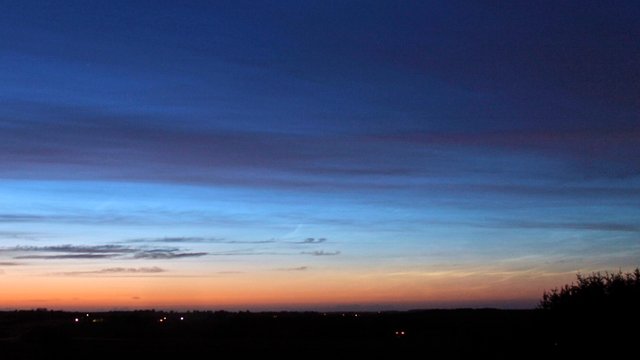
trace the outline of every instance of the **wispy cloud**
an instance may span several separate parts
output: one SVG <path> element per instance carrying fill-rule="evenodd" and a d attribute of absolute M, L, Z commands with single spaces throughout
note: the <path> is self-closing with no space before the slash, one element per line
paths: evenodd
<path fill-rule="evenodd" d="M 172 259 L 203 256 L 209 254 L 205 252 L 190 252 L 179 248 L 157 247 L 159 248 L 138 247 L 134 247 L 118 245 L 59 245 L 55 246 L 20 246 L 5 248 L 0 248 L 0 253 L 19 253 L 13 256 L 14 259 L 31 259 L 50 260 L 73 259 L 106 259 L 110 258 L 127 259 Z"/>
<path fill-rule="evenodd" d="M 66 214 L 62 215 L 54 214 L 33 214 L 11 213 L 0 214 L 0 223 L 76 223 L 99 224 L 130 224 L 140 220 L 133 217 L 106 213 L 88 214 Z"/>
<path fill-rule="evenodd" d="M 22 263 L 14 262 L 0 262 L 0 266 L 16 266 L 23 265 Z"/>
<path fill-rule="evenodd" d="M 314 238 L 310 237 L 296 243 L 303 244 L 318 244 L 326 242 L 328 240 L 325 238 Z"/>
<path fill-rule="evenodd" d="M 65 245 L 43 246 L 18 246 L 10 248 L 5 248 L 4 250 L 32 252 L 54 252 L 77 253 L 111 253 L 115 254 L 122 253 L 129 253 L 136 252 L 136 249 L 119 245 L 79 245 L 63 244 Z"/>
<path fill-rule="evenodd" d="M 113 268 L 107 268 L 99 270 L 91 271 L 79 271 L 56 273 L 55 275 L 73 276 L 94 275 L 107 275 L 130 274 L 148 274 L 161 273 L 167 271 L 159 267 L 149 267 L 131 268 L 115 267 Z"/>
<path fill-rule="evenodd" d="M 274 269 L 277 271 L 285 271 L 289 272 L 304 271 L 308 270 L 310 268 L 307 266 L 302 266 L 298 267 L 282 268 L 280 268 Z"/>
<path fill-rule="evenodd" d="M 140 243 L 216 243 L 226 241 L 222 238 L 208 237 L 159 237 L 157 238 L 144 238 L 128 239 L 121 242 L 126 243 L 133 243 L 131 244 Z"/>
<path fill-rule="evenodd" d="M 41 221 L 45 218 L 44 217 L 39 215 L 21 214 L 10 214 L 4 213 L 6 214 L 0 214 L 0 223 L 26 222 L 34 222 Z"/>
<path fill-rule="evenodd" d="M 267 244 L 276 243 L 276 241 L 274 240 L 227 240 L 223 241 L 220 241 L 220 243 L 231 244 Z"/>
<path fill-rule="evenodd" d="M 22 255 L 12 257 L 15 259 L 30 259 L 51 260 L 74 259 L 101 259 L 112 258 L 118 256 L 114 254 L 66 254 L 64 255 Z"/>
<path fill-rule="evenodd" d="M 36 236 L 32 233 L 23 232 L 15 231 L 0 231 L 0 238 L 9 239 L 26 239 L 31 240 L 36 239 Z M 1 223 L 3 221 L 1 220 L 0 220 Z"/>
<path fill-rule="evenodd" d="M 631 223 L 611 222 L 553 222 L 533 221 L 510 220 L 499 222 L 498 226 L 513 228 L 532 229 L 556 229 L 579 230 L 607 231 L 616 232 L 640 232 L 640 225 Z"/>
<path fill-rule="evenodd" d="M 100 179 L 150 180 L 170 183 L 225 184 L 254 188 L 316 189 L 345 190 L 391 188 L 402 190 L 404 183 L 380 182 L 380 178 L 394 179 L 427 176 L 424 169 L 432 169 L 439 174 L 459 171 L 448 158 L 429 157 L 432 166 L 422 166 L 423 158 L 407 147 L 404 137 L 307 135 L 264 132 L 221 131 L 175 128 L 154 120 L 153 126 L 143 121 L 134 121 L 121 114 L 105 114 L 103 108 L 87 108 L 79 127 L 78 107 L 66 108 L 44 103 L 31 103 L 17 105 L 16 112 L 22 113 L 38 109 L 36 116 L 46 117 L 53 112 L 68 120 L 51 123 L 32 122 L 26 127 L 23 121 L 15 120 L 18 129 L 10 127 L 0 135 L 0 140 L 7 139 L 4 151 L 10 160 L 5 166 L 24 177 L 37 178 L 41 177 L 43 164 L 60 178 L 94 178 L 95 169 L 100 169 Z M 113 156 L 109 162 L 104 161 L 105 154 L 125 152 L 130 156 Z M 45 221 L 37 218 L 14 217 L 11 221 Z M 250 177 L 238 168 L 253 169 Z M 83 154 L 82 161 L 77 160 L 79 151 Z M 234 153 L 233 160 L 228 157 L 228 153 Z M 301 151 L 291 152 L 292 147 Z M 315 164 L 311 170 L 308 164 Z"/>
<path fill-rule="evenodd" d="M 427 147 L 440 146 L 447 148 L 471 148 L 480 150 L 489 149 L 534 153 L 557 158 L 562 158 L 575 164 L 573 171 L 578 171 L 590 173 L 594 176 L 613 178 L 636 176 L 640 170 L 636 160 L 640 153 L 637 146 L 637 140 L 640 135 L 640 129 L 635 128 L 613 128 L 607 131 L 603 131 L 599 128 L 580 130 L 569 130 L 563 131 L 559 129 L 532 131 L 519 130 L 507 131 L 469 132 L 445 133 L 419 132 L 388 134 L 372 137 L 377 141 L 401 143 Z"/>
<path fill-rule="evenodd" d="M 141 251 L 134 254 L 134 258 L 139 259 L 172 259 L 192 257 L 199 257 L 204 256 L 209 254 L 206 252 L 181 252 L 170 250 L 148 250 L 146 251 Z"/>
<path fill-rule="evenodd" d="M 291 253 L 282 252 L 268 251 L 258 251 L 254 249 L 238 249 L 234 250 L 215 252 L 210 252 L 209 255 L 216 256 L 247 256 L 268 255 L 291 255 Z"/>
<path fill-rule="evenodd" d="M 342 252 L 338 251 L 329 251 L 319 250 L 317 251 L 309 251 L 301 252 L 301 254 L 313 255 L 314 256 L 333 256 L 338 255 Z"/>
<path fill-rule="evenodd" d="M 162 237 L 158 238 L 144 238 L 132 239 L 124 240 L 123 243 L 129 243 L 133 244 L 138 243 L 200 243 L 223 244 L 263 244 L 274 243 L 276 240 L 230 240 L 222 238 L 210 237 Z"/>
<path fill-rule="evenodd" d="M 371 181 L 374 178 L 399 179 L 412 178 L 429 178 L 436 174 L 447 174 L 465 177 L 475 170 L 460 169 L 460 163 L 450 159 L 457 157 L 461 148 L 476 154 L 488 151 L 508 155 L 516 151 L 560 158 L 575 165 L 556 175 L 565 176 L 572 171 L 606 177 L 635 176 L 640 171 L 636 161 L 638 130 L 629 131 L 618 129 L 603 133 L 596 130 L 574 131 L 451 132 L 388 132 L 341 137 L 262 133 L 175 128 L 159 122 L 132 121 L 128 115 L 104 113 L 103 108 L 87 108 L 83 110 L 82 122 L 78 121 L 79 108 L 37 102 L 11 105 L 16 113 L 36 112 L 31 115 L 46 118 L 57 113 L 55 121 L 30 122 L 27 127 L 23 119 L 7 120 L 11 124 L 0 135 L 6 160 L 4 166 L 18 175 L 28 178 L 40 178 L 43 173 L 62 178 L 93 178 L 98 168 L 101 179 L 149 180 L 174 183 L 232 184 L 245 187 L 297 189 L 301 188 L 342 190 L 389 188 L 404 189 L 405 183 Z M 49 215 L 9 214 L 0 216 L 0 222 L 43 221 L 96 221 L 90 218 Z M 425 158 L 415 151 L 416 147 L 426 150 L 436 147 L 440 151 L 428 158 L 429 166 L 424 166 Z M 125 152 L 128 156 L 113 156 L 110 161 L 104 161 L 105 154 Z M 236 171 L 239 168 L 253 169 L 252 176 Z M 99 221 L 128 221 L 124 218 L 113 217 Z M 497 170 L 486 163 L 484 171 Z M 310 172 L 309 163 L 318 165 Z M 228 157 L 229 152 L 234 154 L 233 160 Z M 283 173 L 290 175 L 285 177 L 276 175 Z M 611 187 L 607 191 L 621 191 Z M 301 149 L 292 153 L 291 148 Z M 79 151 L 84 157 L 78 159 Z"/>
<path fill-rule="evenodd" d="M 0 252 L 21 253 L 28 255 L 16 255 L 12 257 L 15 259 L 33 259 L 48 260 L 71 259 L 102 259 L 118 257 L 136 252 L 138 250 L 118 245 L 74 245 L 64 244 L 66 245 L 44 246 L 18 246 L 7 248 L 1 248 Z M 41 253 L 36 255 L 27 253 Z"/>

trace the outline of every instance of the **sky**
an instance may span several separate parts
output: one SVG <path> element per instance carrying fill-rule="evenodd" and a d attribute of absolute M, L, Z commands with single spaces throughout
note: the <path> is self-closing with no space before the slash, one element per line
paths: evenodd
<path fill-rule="evenodd" d="M 535 307 L 544 290 L 572 281 L 577 272 L 631 270 L 640 264 L 640 5 L 635 1 L 116 1 L 19 1 L 0 3 L 0 309 L 48 307 L 58 309 L 362 309 L 366 310 L 453 307 Z"/>

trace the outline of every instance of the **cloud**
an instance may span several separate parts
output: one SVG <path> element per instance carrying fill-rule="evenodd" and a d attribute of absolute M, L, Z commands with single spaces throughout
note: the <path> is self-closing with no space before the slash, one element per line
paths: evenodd
<path fill-rule="evenodd" d="M 16 266 L 23 265 L 22 263 L 12 262 L 0 262 L 0 266 Z"/>
<path fill-rule="evenodd" d="M 232 244 L 267 244 L 274 243 L 277 241 L 273 240 L 230 240 L 226 241 L 222 241 L 221 243 Z"/>
<path fill-rule="evenodd" d="M 139 259 L 172 259 L 192 257 L 199 257 L 204 256 L 210 254 L 206 252 L 180 252 L 169 250 L 148 250 L 146 251 L 141 251 L 134 254 L 134 258 Z"/>
<path fill-rule="evenodd" d="M 11 239 L 25 239 L 32 240 L 37 238 L 31 233 L 12 231 L 0 231 L 0 238 Z M 0 218 L 0 222 L 4 222 L 1 220 Z"/>
<path fill-rule="evenodd" d="M 215 256 L 248 256 L 269 255 L 292 255 L 292 253 L 283 252 L 269 251 L 258 251 L 254 249 L 238 249 L 234 250 L 216 252 L 212 252 L 208 255 Z"/>
<path fill-rule="evenodd" d="M 112 268 L 107 268 L 99 270 L 91 271 L 79 271 L 69 272 L 57 273 L 57 275 L 71 276 L 94 275 L 106 275 L 129 274 L 151 274 L 164 272 L 167 270 L 157 267 L 149 267 L 131 268 L 116 267 Z"/>
<path fill-rule="evenodd" d="M 92 178 L 96 176 L 95 169 L 100 169 L 100 177 L 136 180 L 148 180 L 184 183 L 236 184 L 250 187 L 309 186 L 309 181 L 285 179 L 272 175 L 277 172 L 294 170 L 302 175 L 310 163 L 329 157 L 338 159 L 353 152 L 348 142 L 339 142 L 333 146 L 344 144 L 338 150 L 326 151 L 323 139 L 307 136 L 237 131 L 203 131 L 199 129 L 176 128 L 156 122 L 133 121 L 127 116 L 107 113 L 97 108 L 78 109 L 43 103 L 14 104 L 17 111 L 25 111 L 38 119 L 49 119 L 55 114 L 59 114 L 66 120 L 44 121 L 12 120 L 16 125 L 7 127 L 0 135 L 0 149 L 6 159 L 3 165 L 22 176 L 38 178 L 42 176 L 42 167 L 55 165 L 58 171 L 54 174 L 49 169 L 49 174 L 65 178 Z M 236 171 L 238 167 L 264 169 L 257 178 Z M 109 156 L 110 161 L 105 161 L 105 154 L 123 152 L 129 156 Z M 290 152 L 290 148 L 302 148 L 308 151 Z M 78 171 L 72 172 L 64 170 L 70 167 Z M 82 122 L 77 118 L 81 112 Z M 176 168 L 181 171 L 168 170 Z"/>
<path fill-rule="evenodd" d="M 79 214 L 67 214 L 63 215 L 45 214 L 32 214 L 10 213 L 2 213 L 0 216 L 0 223 L 40 223 L 44 222 L 49 223 L 77 223 L 100 224 L 129 224 L 134 223 L 139 220 L 130 216 L 122 216 L 117 214 L 101 213 L 91 215 Z"/>
<path fill-rule="evenodd" d="M 640 128 L 624 128 L 612 129 L 604 131 L 599 128 L 594 129 L 574 130 L 549 129 L 537 131 L 514 130 L 510 131 L 462 132 L 451 133 L 441 132 L 425 132 L 395 133 L 373 136 L 372 140 L 387 143 L 400 143 L 410 146 L 415 146 L 429 148 L 436 146 L 444 148 L 473 149 L 480 151 L 495 150 L 505 152 L 532 153 L 555 159 L 562 159 L 572 164 L 571 171 L 578 172 L 585 175 L 609 178 L 623 178 L 640 174 L 640 163 L 637 159 L 640 155 L 640 151 L 636 145 L 640 134 Z"/>
<path fill-rule="evenodd" d="M 17 246 L 12 248 L 4 249 L 3 250 L 34 252 L 54 252 L 77 253 L 131 253 L 136 251 L 136 249 L 119 245 L 78 245 L 64 244 L 66 245 L 44 246 Z"/>
<path fill-rule="evenodd" d="M 307 238 L 303 240 L 297 243 L 301 244 L 317 244 L 326 242 L 328 240 L 325 238 Z"/>
<path fill-rule="evenodd" d="M 84 109 L 88 114 L 82 122 L 76 121 L 79 109 L 61 109 L 49 104 L 23 104 L 22 110 L 41 107 L 39 116 L 60 112 L 70 120 L 54 122 L 55 131 L 50 130 L 52 123 L 18 121 L 0 136 L 0 153 L 7 155 L 2 167 L 18 178 L 39 179 L 45 174 L 52 179 L 115 180 L 146 181 L 183 184 L 230 185 L 248 188 L 270 188 L 317 191 L 420 191 L 424 197 L 429 194 L 492 193 L 515 196 L 586 197 L 598 196 L 637 197 L 637 189 L 630 187 L 586 185 L 573 187 L 552 185 L 532 186 L 525 182 L 501 185 L 502 174 L 514 171 L 496 159 L 512 160 L 516 153 L 563 163 L 563 169 L 550 173 L 533 166 L 522 170 L 528 176 L 544 176 L 552 180 L 564 180 L 569 177 L 627 177 L 640 174 L 640 152 L 636 145 L 640 131 L 613 130 L 605 133 L 596 130 L 568 131 L 452 132 L 384 132 L 341 137 L 242 132 L 173 128 L 165 124 L 154 126 L 114 114 L 105 114 L 99 109 Z M 142 219 L 111 214 L 84 215 L 24 214 L 0 214 L 0 222 L 131 223 Z M 162 243 L 216 242 L 227 243 L 222 238 L 168 237 L 155 239 L 132 239 Z M 493 173 L 497 181 L 476 183 L 472 175 Z M 308 163 L 325 170 L 310 171 Z M 124 153 L 129 156 L 107 156 L 112 153 Z M 461 180 L 439 182 L 443 178 Z M 301 149 L 292 154 L 290 148 Z M 252 169 L 250 174 L 241 169 Z"/>
<path fill-rule="evenodd" d="M 394 141 L 387 141 L 384 147 L 379 146 L 368 137 L 291 134 L 267 132 L 204 130 L 198 128 L 174 127 L 160 121 L 132 121 L 127 115 L 106 113 L 100 108 L 61 107 L 56 104 L 30 103 L 12 104 L 16 112 L 40 120 L 22 119 L 8 120 L 10 126 L 0 133 L 0 151 L 4 156 L 3 167 L 16 177 L 39 179 L 45 173 L 49 179 L 78 179 L 123 180 L 194 184 L 229 185 L 253 188 L 318 189 L 340 189 L 347 190 L 396 186 L 371 180 L 372 177 L 404 177 L 422 173 L 425 166 L 416 167 L 411 160 L 420 156 L 407 152 L 404 145 L 394 146 Z M 11 221 L 44 221 L 37 218 L 16 217 Z M 326 169 L 315 171 L 308 167 L 314 163 L 314 169 Z M 246 171 L 238 169 L 252 169 L 250 176 Z M 128 156 L 109 156 L 124 153 Z M 292 148 L 301 150 L 292 152 Z"/>
<path fill-rule="evenodd" d="M 333 256 L 338 255 L 342 252 L 338 251 L 331 251 L 317 250 L 319 251 L 315 251 L 301 252 L 301 254 L 304 254 L 316 256 Z"/>
<path fill-rule="evenodd" d="M 12 258 L 16 259 L 41 259 L 45 260 L 68 259 L 99 259 L 119 257 L 123 255 L 135 252 L 137 250 L 131 248 L 118 245 L 73 245 L 65 244 L 67 245 L 47 246 L 19 246 L 0 249 L 0 252 L 35 253 L 54 253 L 42 255 L 17 255 Z M 61 254 L 55 254 L 55 253 L 63 253 Z"/>
<path fill-rule="evenodd" d="M 19 246 L 0 249 L 1 252 L 28 253 L 21 255 L 17 255 L 12 258 L 17 259 L 37 259 L 46 260 L 69 259 L 105 259 L 109 258 L 130 259 L 172 259 L 190 257 L 197 257 L 209 254 L 205 252 L 188 252 L 178 248 L 172 248 L 162 247 L 150 249 L 146 247 L 133 247 L 118 245 L 59 245 L 57 246 Z M 34 252 L 43 254 L 29 254 Z"/>
<path fill-rule="evenodd" d="M 300 267 L 282 268 L 278 268 L 274 270 L 279 271 L 285 271 L 290 272 L 301 271 L 305 271 L 309 269 L 309 267 L 307 266 L 300 266 Z"/>
<path fill-rule="evenodd" d="M 225 240 L 222 238 L 194 237 L 161 237 L 159 238 L 141 238 L 124 240 L 123 243 L 215 243 L 222 242 Z"/>
<path fill-rule="evenodd" d="M 45 217 L 43 216 L 38 215 L 22 214 L 8 214 L 4 213 L 6 214 L 0 214 L 0 223 L 26 222 L 30 222 L 43 221 Z"/>
<path fill-rule="evenodd" d="M 248 240 L 249 241 L 241 240 L 228 240 L 223 238 L 207 237 L 163 237 L 161 238 L 143 238 L 124 240 L 123 243 L 203 243 L 236 244 L 261 244 L 274 243 L 276 240 L 258 240 L 254 241 Z"/>
<path fill-rule="evenodd" d="M 164 272 L 167 271 L 159 267 L 152 267 L 127 268 L 120 267 L 108 268 L 102 269 L 95 272 L 96 273 L 110 274 L 111 273 L 157 273 Z"/>
<path fill-rule="evenodd" d="M 114 254 L 67 254 L 65 255 L 28 255 L 14 256 L 13 259 L 38 259 L 47 260 L 68 259 L 99 259 L 112 258 L 118 256 Z"/>
<path fill-rule="evenodd" d="M 584 230 L 620 232 L 640 232 L 640 225 L 627 223 L 607 222 L 548 222 L 526 221 L 506 221 L 501 223 L 497 226 L 502 226 L 511 228 L 534 229 L 551 229 Z"/>

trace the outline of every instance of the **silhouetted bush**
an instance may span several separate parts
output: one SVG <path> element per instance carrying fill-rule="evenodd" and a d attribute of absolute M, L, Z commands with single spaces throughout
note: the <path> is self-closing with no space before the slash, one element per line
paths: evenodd
<path fill-rule="evenodd" d="M 580 274 L 577 275 L 577 282 L 544 293 L 539 307 L 546 310 L 561 311 L 600 311 L 609 310 L 623 312 L 631 311 L 636 312 L 640 303 L 640 269 L 636 268 L 634 272 L 626 273 L 619 272 L 613 273 L 594 273 L 585 276 Z"/>

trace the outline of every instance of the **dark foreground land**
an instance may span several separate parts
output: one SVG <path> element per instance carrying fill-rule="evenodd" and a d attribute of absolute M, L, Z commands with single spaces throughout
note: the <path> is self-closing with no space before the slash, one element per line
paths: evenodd
<path fill-rule="evenodd" d="M 598 345 L 603 339 L 599 334 L 582 327 L 566 327 L 560 322 L 549 319 L 548 313 L 537 310 L 434 310 L 399 312 L 298 313 L 290 312 L 267 313 L 193 312 L 181 313 L 148 311 L 89 313 L 75 313 L 43 310 L 33 311 L 0 312 L 0 359 L 73 359 L 172 358 L 218 358 L 222 356 L 271 355 L 290 358 L 327 356 L 338 359 L 350 357 L 389 358 L 474 358 L 480 356 L 495 358 L 573 358 L 580 353 L 606 352 L 608 344 Z M 617 329 L 602 329 L 604 333 Z"/>

